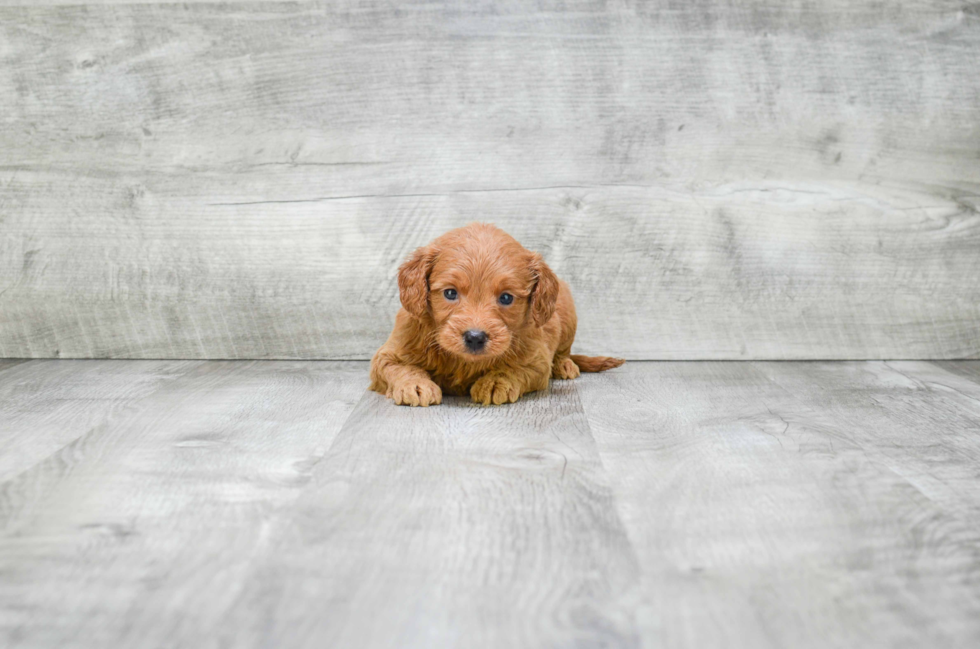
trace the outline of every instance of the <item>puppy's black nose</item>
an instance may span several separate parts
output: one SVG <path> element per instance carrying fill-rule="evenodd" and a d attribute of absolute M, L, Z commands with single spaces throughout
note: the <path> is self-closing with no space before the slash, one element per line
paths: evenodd
<path fill-rule="evenodd" d="M 479 352 L 483 350 L 488 339 L 487 335 L 484 331 L 478 330 L 468 330 L 463 334 L 463 338 L 465 345 L 470 352 Z"/>

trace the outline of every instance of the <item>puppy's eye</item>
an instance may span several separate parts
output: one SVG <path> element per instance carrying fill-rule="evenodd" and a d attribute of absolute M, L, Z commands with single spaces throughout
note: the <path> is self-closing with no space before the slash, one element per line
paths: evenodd
<path fill-rule="evenodd" d="M 443 291 L 444 298 L 449 301 L 455 301 L 458 297 L 456 289 L 448 288 Z"/>
<path fill-rule="evenodd" d="M 514 299 L 513 295 L 505 292 L 499 296 L 498 300 L 501 305 L 507 306 L 513 303 Z"/>

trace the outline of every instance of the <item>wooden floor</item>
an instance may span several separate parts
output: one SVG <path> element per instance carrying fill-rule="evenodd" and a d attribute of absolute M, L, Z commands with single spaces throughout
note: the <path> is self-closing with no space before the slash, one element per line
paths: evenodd
<path fill-rule="evenodd" d="M 632 363 L 609 373 L 557 384 L 510 407 L 481 408 L 459 398 L 429 409 L 398 408 L 366 390 L 367 365 L 359 362 L 63 361 L 0 361 L 0 647 L 815 647 L 980 647 L 980 362 Z"/>

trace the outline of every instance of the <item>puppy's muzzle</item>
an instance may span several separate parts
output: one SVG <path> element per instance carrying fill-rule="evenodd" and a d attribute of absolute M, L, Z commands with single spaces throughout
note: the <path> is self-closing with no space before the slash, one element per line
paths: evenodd
<path fill-rule="evenodd" d="M 468 330 L 463 335 L 463 339 L 466 349 L 470 352 L 476 354 L 483 352 L 486 346 L 488 339 L 486 332 L 479 330 Z"/>

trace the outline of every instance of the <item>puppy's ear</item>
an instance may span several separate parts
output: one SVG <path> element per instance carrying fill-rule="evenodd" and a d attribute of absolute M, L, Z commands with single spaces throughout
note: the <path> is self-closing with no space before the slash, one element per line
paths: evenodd
<path fill-rule="evenodd" d="M 530 296 L 530 308 L 533 321 L 538 326 L 542 326 L 549 321 L 555 311 L 559 290 L 559 284 L 558 279 L 550 268 L 538 253 L 533 253 L 529 264 L 535 283 Z"/>
<path fill-rule="evenodd" d="M 430 273 L 435 262 L 436 252 L 431 246 L 418 248 L 400 267 L 398 277 L 400 300 L 404 308 L 411 314 L 417 317 L 422 317 L 428 309 L 428 294 L 429 290 L 428 279 Z"/>

